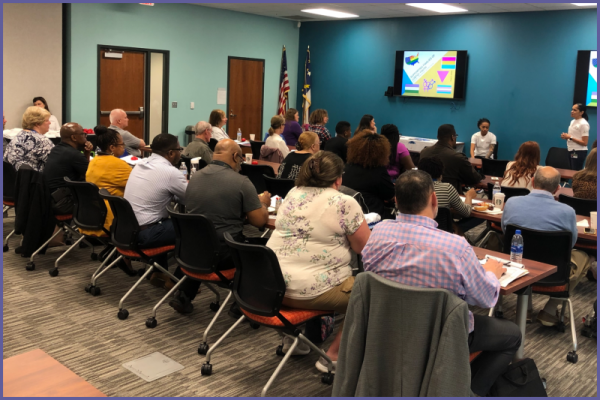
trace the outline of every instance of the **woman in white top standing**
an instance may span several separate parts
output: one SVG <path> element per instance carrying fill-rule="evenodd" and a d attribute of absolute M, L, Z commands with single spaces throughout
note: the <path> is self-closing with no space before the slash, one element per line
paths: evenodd
<path fill-rule="evenodd" d="M 227 135 L 222 128 L 227 122 L 228 120 L 224 111 L 219 109 L 216 109 L 211 112 L 208 122 L 212 125 L 212 131 L 211 138 L 219 141 L 225 139 L 229 139 L 228 133 Z"/>
<path fill-rule="evenodd" d="M 496 137 L 493 133 L 489 132 L 490 122 L 487 118 L 482 118 L 478 121 L 477 125 L 480 131 L 472 135 L 470 152 L 471 158 L 491 158 L 496 144 Z"/>
<path fill-rule="evenodd" d="M 49 130 L 52 131 L 60 131 L 61 126 L 57 118 L 53 115 L 49 109 L 47 102 L 43 97 L 34 97 L 33 100 L 33 105 L 44 109 L 48 111 L 51 115 L 49 121 L 50 121 L 50 125 Z"/>
<path fill-rule="evenodd" d="M 566 140 L 568 149 L 570 153 L 570 162 L 572 170 L 582 170 L 584 165 L 587 154 L 587 148 L 590 126 L 588 122 L 588 116 L 586 112 L 586 106 L 580 103 L 572 105 L 571 116 L 573 119 L 571 122 L 567 133 L 562 133 L 561 138 Z"/>
<path fill-rule="evenodd" d="M 290 151 L 285 141 L 281 136 L 285 127 L 285 122 L 284 118 L 279 115 L 272 117 L 271 126 L 269 129 L 269 135 L 264 144 L 266 147 L 275 148 L 280 150 L 284 158 L 288 155 Z"/>

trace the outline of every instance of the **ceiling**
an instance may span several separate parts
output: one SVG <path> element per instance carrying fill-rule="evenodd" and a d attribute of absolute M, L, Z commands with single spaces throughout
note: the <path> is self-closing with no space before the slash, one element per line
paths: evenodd
<path fill-rule="evenodd" d="M 443 14 L 409 6 L 404 3 L 193 3 L 201 6 L 224 9 L 257 15 L 301 21 L 316 21 L 339 20 L 335 18 L 300 12 L 302 9 L 317 8 L 324 8 L 356 14 L 360 17 L 351 19 L 367 19 L 449 15 L 454 14 Z M 456 13 L 461 15 L 466 14 L 479 14 L 513 12 L 525 12 L 567 10 L 589 8 L 593 7 L 579 7 L 569 3 L 444 3 L 454 5 L 469 10 L 468 12 Z"/>

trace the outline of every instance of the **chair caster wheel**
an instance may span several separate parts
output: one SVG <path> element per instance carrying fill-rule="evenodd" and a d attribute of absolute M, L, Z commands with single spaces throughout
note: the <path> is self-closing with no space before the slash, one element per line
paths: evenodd
<path fill-rule="evenodd" d="M 65 245 L 70 246 L 72 245 L 72 240 L 70 239 L 66 239 L 65 241 Z"/>
<path fill-rule="evenodd" d="M 250 322 L 250 327 L 253 329 L 258 329 L 260 326 L 260 324 L 254 322 Z"/>
<path fill-rule="evenodd" d="M 128 310 L 124 309 L 120 309 L 118 313 L 118 317 L 120 320 L 124 320 L 127 319 L 128 315 L 129 315 Z"/>
<path fill-rule="evenodd" d="M 206 355 L 209 349 L 209 347 L 207 343 L 203 343 L 199 345 L 198 350 L 198 354 L 201 355 Z"/>
<path fill-rule="evenodd" d="M 281 345 L 279 345 L 276 350 L 276 355 L 281 356 L 285 355 L 284 354 L 282 350 L 283 346 Z"/>
<path fill-rule="evenodd" d="M 201 375 L 203 375 L 210 376 L 212 373 L 212 366 L 210 363 L 206 363 L 202 365 L 201 370 Z"/>
<path fill-rule="evenodd" d="M 91 286 L 89 293 L 93 295 L 94 296 L 100 295 L 101 293 L 100 287 L 94 286 L 92 288 Z"/>
<path fill-rule="evenodd" d="M 55 277 L 58 276 L 59 272 L 60 271 L 56 268 L 52 268 L 54 269 L 49 270 L 49 274 L 51 277 Z"/>
<path fill-rule="evenodd" d="M 92 252 L 90 256 L 91 260 L 95 261 L 99 259 L 98 254 L 94 253 L 93 254 Z"/>
<path fill-rule="evenodd" d="M 26 270 L 28 271 L 32 271 L 35 270 L 35 263 L 33 262 L 28 262 L 26 266 Z"/>
<path fill-rule="evenodd" d="M 9 249 L 8 245 L 4 245 L 3 248 L 3 252 L 7 252 Z"/>
<path fill-rule="evenodd" d="M 220 306 L 221 305 L 217 302 L 211 302 L 210 304 L 210 308 L 213 312 L 217 312 L 219 310 Z"/>
<path fill-rule="evenodd" d="M 86 285 L 84 289 L 86 291 L 84 292 L 90 293 L 92 287 L 93 287 L 91 283 L 87 285 Z"/>
<path fill-rule="evenodd" d="M 149 317 L 146 321 L 146 327 L 151 328 L 155 328 L 157 325 L 157 321 L 155 317 Z"/>
<path fill-rule="evenodd" d="M 80 241 L 79 246 L 80 249 L 88 247 L 87 246 L 87 244 L 83 243 L 85 242 L 81 242 Z"/>
<path fill-rule="evenodd" d="M 578 362 L 578 356 L 575 351 L 572 351 L 568 353 L 567 357 L 567 361 L 572 363 L 574 364 Z"/>
<path fill-rule="evenodd" d="M 503 311 L 495 311 L 494 313 L 494 317 L 497 318 L 501 319 L 504 318 L 503 315 Z"/>
<path fill-rule="evenodd" d="M 333 382 L 334 378 L 334 374 L 328 373 L 324 373 L 321 378 L 322 383 L 329 385 L 331 385 Z"/>

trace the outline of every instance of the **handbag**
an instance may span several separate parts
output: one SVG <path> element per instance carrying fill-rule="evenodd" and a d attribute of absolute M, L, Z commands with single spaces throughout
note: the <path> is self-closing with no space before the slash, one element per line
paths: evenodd
<path fill-rule="evenodd" d="M 504 372 L 499 376 L 491 387 L 489 395 L 493 397 L 547 397 L 546 391 L 535 362 L 528 357 L 523 360 L 510 364 Z"/>

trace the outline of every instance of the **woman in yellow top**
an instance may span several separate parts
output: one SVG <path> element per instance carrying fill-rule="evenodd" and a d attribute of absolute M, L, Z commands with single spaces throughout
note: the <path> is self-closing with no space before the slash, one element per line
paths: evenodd
<path fill-rule="evenodd" d="M 100 150 L 89 164 L 86 175 L 86 181 L 93 183 L 100 189 L 106 189 L 111 195 L 123 197 L 126 184 L 132 169 L 127 163 L 119 158 L 124 154 L 124 143 L 120 134 L 116 131 L 101 125 L 94 128 L 97 139 L 97 145 Z M 123 258 L 118 267 L 131 276 L 136 275 L 136 271 L 132 269 L 130 261 Z M 112 212 L 108 203 L 106 201 L 107 213 L 104 228 L 109 231 L 114 217 Z M 104 232 L 83 232 L 87 234 L 93 234 L 100 235 Z"/>

